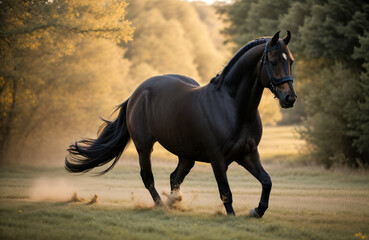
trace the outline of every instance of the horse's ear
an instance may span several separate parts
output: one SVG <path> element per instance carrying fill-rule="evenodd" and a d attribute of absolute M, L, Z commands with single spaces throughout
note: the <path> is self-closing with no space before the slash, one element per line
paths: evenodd
<path fill-rule="evenodd" d="M 279 38 L 279 35 L 280 31 L 279 31 L 275 33 L 271 40 L 271 46 L 274 46 L 277 42 Z"/>
<path fill-rule="evenodd" d="M 287 31 L 287 34 L 283 39 L 284 42 L 286 46 L 287 46 L 290 41 L 291 37 L 291 33 L 288 29 Z"/>

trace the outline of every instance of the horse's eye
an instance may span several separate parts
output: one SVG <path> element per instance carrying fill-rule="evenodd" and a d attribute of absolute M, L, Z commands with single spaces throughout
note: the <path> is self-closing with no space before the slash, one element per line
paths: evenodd
<path fill-rule="evenodd" d="M 271 60 L 270 62 L 273 67 L 277 66 L 277 61 Z"/>

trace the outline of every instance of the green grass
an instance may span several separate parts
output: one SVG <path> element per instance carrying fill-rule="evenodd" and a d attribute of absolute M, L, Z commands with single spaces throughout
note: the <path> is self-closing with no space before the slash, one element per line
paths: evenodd
<path fill-rule="evenodd" d="M 269 147 L 264 145 L 264 151 L 271 153 L 264 165 L 272 178 L 273 184 L 269 207 L 263 219 L 253 219 L 247 216 L 250 209 L 257 206 L 260 196 L 261 186 L 248 172 L 236 164 L 232 164 L 227 172 L 233 194 L 234 206 L 237 217 L 227 217 L 220 200 L 216 183 L 209 164 L 196 164 L 182 185 L 183 200 L 177 209 L 158 209 L 153 207 L 153 203 L 140 178 L 137 158 L 124 156 L 118 164 L 110 173 L 100 177 L 94 177 L 90 174 L 75 176 L 64 171 L 63 166 L 31 166 L 6 167 L 0 169 L 0 239 L 223 239 L 369 239 L 369 172 L 343 169 L 326 170 L 320 167 L 292 164 L 291 159 L 297 156 L 297 151 L 287 153 L 289 161 L 274 161 L 272 152 L 277 153 L 270 145 L 282 144 L 280 140 L 272 144 L 275 138 L 268 136 L 268 132 L 280 137 L 286 141 L 293 141 L 291 128 L 270 128 L 265 131 L 264 139 Z M 157 189 L 160 193 L 164 191 L 169 192 L 169 176 L 176 166 L 174 159 L 161 159 L 160 154 L 152 160 Z M 79 196 L 86 199 L 82 202 L 69 202 L 73 192 L 77 192 Z M 99 201 L 96 205 L 88 203 L 94 194 L 99 195 Z M 283 160 L 283 155 L 277 155 Z"/>
<path fill-rule="evenodd" d="M 182 188 L 184 199 L 178 210 L 155 209 L 148 193 L 141 182 L 138 164 L 133 160 L 124 161 L 111 172 L 102 177 L 80 176 L 71 176 L 58 167 L 8 168 L 0 170 L 0 239 L 181 239 L 360 239 L 354 235 L 360 233 L 368 237 L 369 215 L 369 178 L 367 173 L 358 173 L 347 170 L 328 171 L 315 167 L 294 167 L 290 168 L 283 164 L 265 164 L 273 180 L 273 187 L 270 202 L 270 207 L 262 220 L 248 218 L 248 211 L 257 205 L 261 188 L 258 182 L 239 166 L 231 165 L 228 173 L 234 199 L 234 207 L 238 217 L 227 217 L 219 199 L 217 187 L 209 165 L 203 164 L 196 165 L 185 181 Z M 153 161 L 158 191 L 169 191 L 168 176 L 175 166 L 175 161 Z M 35 201 L 31 191 L 38 187 L 40 176 L 44 182 L 41 188 L 47 199 L 47 193 L 53 194 L 55 186 L 65 199 L 54 201 L 39 200 Z M 85 202 L 67 202 L 72 195 L 73 191 L 77 191 L 80 196 L 86 198 Z M 99 204 L 88 204 L 88 200 L 96 192 L 99 196 Z M 60 187 L 59 181 L 64 181 L 64 186 Z"/>

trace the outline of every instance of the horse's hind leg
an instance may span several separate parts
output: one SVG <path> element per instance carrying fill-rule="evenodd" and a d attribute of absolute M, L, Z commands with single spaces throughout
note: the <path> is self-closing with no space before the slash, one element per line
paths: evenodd
<path fill-rule="evenodd" d="M 245 168 L 256 178 L 257 178 L 262 185 L 262 192 L 260 201 L 258 207 L 251 210 L 250 212 L 250 216 L 258 218 L 261 218 L 264 214 L 266 210 L 268 207 L 269 198 L 271 190 L 272 184 L 271 178 L 268 174 L 263 168 L 261 164 L 259 154 L 257 150 L 248 155 L 243 159 L 237 162 Z"/>
<path fill-rule="evenodd" d="M 154 179 L 151 166 L 151 159 L 150 159 L 152 150 L 155 140 L 151 134 L 149 130 L 149 125 L 150 121 L 149 116 L 150 108 L 148 91 L 143 90 L 141 91 L 137 91 L 131 96 L 129 104 L 127 110 L 127 127 L 131 137 L 135 145 L 137 151 L 139 155 L 139 161 L 141 169 L 140 173 L 142 179 L 145 186 L 149 191 L 154 201 L 157 206 L 162 206 L 163 204 L 161 199 L 158 193 L 155 188 Z"/>
<path fill-rule="evenodd" d="M 186 159 L 179 157 L 179 161 L 177 166 L 175 170 L 170 176 L 171 194 L 168 198 L 166 204 L 171 207 L 174 203 L 182 200 L 182 196 L 180 192 L 180 186 L 184 180 L 186 176 L 190 171 L 194 165 L 195 162 L 191 160 Z"/>
<path fill-rule="evenodd" d="M 141 170 L 140 174 L 145 186 L 149 191 L 157 207 L 158 206 L 162 206 L 163 204 L 161 199 L 155 187 L 154 179 L 151 166 L 151 162 L 150 158 L 152 150 L 152 146 L 154 144 L 151 144 L 151 146 L 144 148 L 143 149 L 139 147 L 139 148 L 136 147 L 139 154 L 139 161 L 141 169 Z"/>

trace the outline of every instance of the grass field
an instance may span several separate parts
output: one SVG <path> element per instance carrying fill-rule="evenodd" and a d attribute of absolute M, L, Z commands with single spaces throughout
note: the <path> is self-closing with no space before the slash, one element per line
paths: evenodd
<path fill-rule="evenodd" d="M 294 141 L 290 128 L 271 128 L 265 130 L 263 144 L 265 162 L 264 167 L 273 179 L 273 187 L 270 200 L 270 206 L 263 219 L 253 219 L 248 217 L 248 210 L 257 206 L 260 196 L 261 186 L 250 174 L 236 164 L 232 164 L 227 172 L 233 194 L 236 217 L 227 217 L 220 200 L 216 183 L 209 164 L 196 164 L 182 186 L 183 200 L 177 209 L 156 209 L 140 178 L 138 162 L 134 156 L 123 157 L 118 165 L 109 173 L 100 177 L 94 177 L 90 174 L 76 176 L 66 173 L 61 166 L 8 167 L 0 169 L 0 239 L 369 239 L 369 172 L 361 172 L 344 169 L 326 170 L 320 167 L 291 164 L 292 160 L 297 153 L 296 148 L 301 146 L 302 142 Z M 157 154 L 153 160 L 153 169 L 158 192 L 169 191 L 169 175 L 176 165 L 172 158 L 159 158 L 162 150 L 158 149 Z M 292 142 L 286 151 L 288 161 L 283 161 L 283 140 Z M 80 202 L 69 202 L 74 192 L 86 200 Z M 94 194 L 98 194 L 98 203 L 88 203 Z M 269 133 L 282 137 L 275 143 Z M 282 160 L 274 161 L 273 154 Z M 281 146 L 277 150 L 272 147 Z"/>

